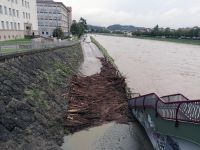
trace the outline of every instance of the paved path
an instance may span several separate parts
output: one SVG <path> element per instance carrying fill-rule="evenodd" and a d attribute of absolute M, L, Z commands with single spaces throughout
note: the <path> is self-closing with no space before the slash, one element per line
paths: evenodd
<path fill-rule="evenodd" d="M 90 37 L 87 37 L 85 41 L 83 42 L 82 43 L 83 52 L 84 56 L 84 61 L 80 68 L 80 72 L 84 75 L 86 76 L 90 76 L 97 73 L 100 73 L 102 65 L 101 64 L 100 59 L 99 61 L 98 57 L 103 57 L 103 56 L 97 47 L 92 42 L 91 44 Z"/>

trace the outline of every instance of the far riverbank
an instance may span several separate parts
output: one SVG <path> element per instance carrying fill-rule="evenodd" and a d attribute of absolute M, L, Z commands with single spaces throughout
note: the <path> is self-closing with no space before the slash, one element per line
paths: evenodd
<path fill-rule="evenodd" d="M 99 33 L 92 33 L 95 34 L 110 36 L 122 37 L 135 38 L 139 39 L 152 40 L 161 41 L 168 42 L 179 43 L 184 44 L 199 45 L 200 45 L 200 40 L 186 39 L 169 38 L 155 37 L 150 37 L 134 36 L 128 36 L 119 34 L 115 34 Z"/>

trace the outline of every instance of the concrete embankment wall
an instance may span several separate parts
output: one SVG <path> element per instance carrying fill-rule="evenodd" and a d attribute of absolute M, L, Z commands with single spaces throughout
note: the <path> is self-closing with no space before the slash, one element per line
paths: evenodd
<path fill-rule="evenodd" d="M 68 88 L 68 84 L 72 75 L 77 72 L 77 70 L 83 60 L 82 50 L 80 44 L 76 44 L 65 48 L 28 54 L 13 58 L 6 59 L 5 61 L 0 62 L 0 149 L 25 149 L 31 150 L 44 149 L 60 149 L 59 147 L 62 143 L 62 139 L 65 131 L 63 127 L 64 119 L 63 119 L 67 109 L 67 102 L 66 93 Z"/>

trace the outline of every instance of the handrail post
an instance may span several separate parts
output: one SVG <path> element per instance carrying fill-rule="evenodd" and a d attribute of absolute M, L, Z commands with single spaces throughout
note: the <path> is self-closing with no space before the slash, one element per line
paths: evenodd
<path fill-rule="evenodd" d="M 145 102 L 146 96 L 144 96 L 143 101 L 143 108 L 145 112 Z"/>
<path fill-rule="evenodd" d="M 179 110 L 181 105 L 182 105 L 181 101 L 176 110 L 176 118 L 175 127 L 178 127 L 179 126 L 178 115 Z"/>
<path fill-rule="evenodd" d="M 158 116 L 158 107 L 157 109 L 159 100 L 157 99 L 155 107 L 156 111 L 155 117 L 157 118 Z"/>
<path fill-rule="evenodd" d="M 135 109 L 136 111 L 136 103 L 137 99 L 136 97 L 134 104 Z"/>

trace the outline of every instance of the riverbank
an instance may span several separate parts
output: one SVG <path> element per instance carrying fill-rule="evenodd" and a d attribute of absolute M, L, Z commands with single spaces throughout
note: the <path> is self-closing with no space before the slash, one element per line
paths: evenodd
<path fill-rule="evenodd" d="M 117 72 L 113 65 L 107 61 L 103 58 L 99 58 L 102 64 L 101 72 L 99 74 L 95 74 L 91 76 L 83 77 L 75 75 L 72 79 L 70 86 L 70 90 L 68 96 L 69 102 L 68 110 L 66 118 L 66 128 L 72 133 L 90 127 L 101 125 L 109 122 L 114 121 L 122 123 L 126 123 L 131 121 L 131 115 L 128 108 L 126 92 L 125 88 L 126 86 L 124 77 L 118 76 Z"/>
<path fill-rule="evenodd" d="M 22 55 L 0 62 L 0 119 L 0 149 L 5 150 L 37 150 L 41 149 L 43 150 L 50 149 L 59 150 L 63 142 L 63 138 L 66 131 L 64 128 L 64 117 L 68 106 L 67 101 L 63 96 L 64 92 L 68 90 L 70 81 L 73 75 L 77 73 L 83 59 L 82 49 L 79 43 L 71 46 L 59 49 L 47 50 L 27 55 Z"/>
<path fill-rule="evenodd" d="M 134 38 L 138 39 L 151 40 L 160 41 L 167 42 L 178 43 L 185 44 L 196 45 L 200 45 L 200 40 L 186 39 L 169 38 L 155 37 L 149 37 L 133 36 L 120 35 L 116 34 L 101 34 L 97 33 L 100 35 L 110 36 L 121 37 Z"/>
<path fill-rule="evenodd" d="M 152 40 L 160 41 L 169 42 L 177 43 L 186 44 L 196 45 L 200 45 L 200 40 L 186 39 L 182 39 L 172 38 L 168 38 L 154 37 L 144 37 L 134 36 L 133 38 L 143 39 Z"/>

